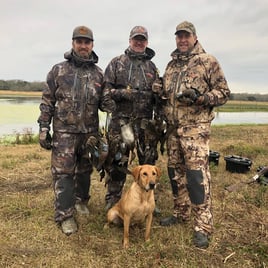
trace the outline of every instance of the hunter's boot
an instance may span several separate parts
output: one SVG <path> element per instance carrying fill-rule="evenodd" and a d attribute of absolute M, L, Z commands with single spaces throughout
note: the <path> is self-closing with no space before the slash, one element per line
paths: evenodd
<path fill-rule="evenodd" d="M 76 210 L 79 215 L 89 215 L 90 213 L 87 205 L 90 198 L 89 191 L 90 193 L 91 176 L 90 178 L 91 171 L 87 171 L 85 172 L 77 173 L 75 176 L 75 182 L 76 180 L 75 189 L 75 194 L 76 198 L 75 207 Z"/>

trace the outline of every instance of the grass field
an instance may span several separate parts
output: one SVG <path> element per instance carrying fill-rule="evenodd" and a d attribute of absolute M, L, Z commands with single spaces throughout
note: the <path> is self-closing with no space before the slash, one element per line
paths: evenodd
<path fill-rule="evenodd" d="M 107 230 L 102 229 L 105 223 L 104 200 L 105 188 L 95 171 L 92 177 L 91 199 L 89 204 L 90 216 L 86 217 L 77 217 L 79 225 L 79 231 L 67 238 L 53 222 L 53 195 L 50 171 L 50 152 L 43 150 L 37 144 L 27 145 L 0 145 L 0 267 L 54 267 L 139 268 L 207 267 L 211 268 L 226 267 L 237 268 L 268 267 L 268 187 L 258 184 L 246 185 L 235 192 L 229 193 L 223 188 L 227 185 L 247 179 L 254 175 L 258 166 L 268 164 L 268 125 L 252 126 L 212 126 L 211 149 L 220 153 L 219 166 L 211 165 L 214 221 L 215 230 L 209 248 L 205 250 L 195 248 L 192 244 L 192 228 L 191 224 L 163 227 L 159 225 L 160 216 L 154 217 L 150 242 L 143 243 L 144 228 L 134 227 L 130 229 L 130 239 L 131 247 L 127 250 L 122 250 L 122 228 L 114 227 Z M 169 215 L 172 211 L 172 200 L 169 182 L 166 170 L 166 155 L 160 157 L 157 164 L 162 170 L 161 184 L 158 190 L 158 206 L 161 210 L 161 217 Z M 251 159 L 253 163 L 250 171 L 244 174 L 226 172 L 224 156 L 231 154 L 240 155 Z M 130 175 L 127 179 L 126 188 L 132 181 Z"/>
<path fill-rule="evenodd" d="M 252 112 L 256 111 L 263 112 L 268 112 L 268 102 L 247 101 L 243 101 L 229 100 L 225 105 L 217 107 L 215 110 L 215 111 L 226 112 Z"/>

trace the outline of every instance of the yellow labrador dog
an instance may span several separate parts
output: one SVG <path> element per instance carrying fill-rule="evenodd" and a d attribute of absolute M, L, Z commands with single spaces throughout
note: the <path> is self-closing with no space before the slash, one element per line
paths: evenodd
<path fill-rule="evenodd" d="M 161 173 L 160 168 L 153 165 L 146 165 L 148 164 L 135 167 L 131 172 L 134 178 L 134 181 L 130 187 L 123 195 L 119 201 L 108 211 L 107 215 L 108 225 L 112 223 L 118 224 L 123 222 L 124 228 L 123 247 L 128 249 L 129 245 L 129 229 L 130 225 L 146 221 L 145 241 L 148 241 L 150 238 L 150 233 L 153 215 L 153 212 L 155 208 L 155 204 L 154 189 L 160 177 Z"/>

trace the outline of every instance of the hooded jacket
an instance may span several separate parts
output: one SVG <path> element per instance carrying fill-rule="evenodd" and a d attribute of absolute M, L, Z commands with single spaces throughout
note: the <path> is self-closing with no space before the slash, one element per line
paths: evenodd
<path fill-rule="evenodd" d="M 103 87 L 103 71 L 95 64 L 99 61 L 97 55 L 92 51 L 89 59 L 85 59 L 79 58 L 72 49 L 71 51 L 65 53 L 63 57 L 67 60 L 53 66 L 47 77 L 47 85 L 43 92 L 40 108 L 41 113 L 38 120 L 40 127 L 49 126 L 53 118 L 53 131 L 73 133 L 95 133 L 98 131 L 99 125 L 98 109 L 109 110 L 104 104 L 104 98 L 102 95 Z"/>
<path fill-rule="evenodd" d="M 177 49 L 171 53 L 172 60 L 167 65 L 163 78 L 165 103 L 164 108 L 165 117 L 168 123 L 172 125 L 184 126 L 189 125 L 196 125 L 202 123 L 210 123 L 214 118 L 213 107 L 223 105 L 229 99 L 230 93 L 227 83 L 222 70 L 216 58 L 206 53 L 199 42 L 197 41 L 192 51 L 187 54 L 181 53 Z M 209 100 L 207 106 L 202 106 L 194 104 L 190 105 L 180 102 L 176 98 L 177 94 L 191 88 L 197 90 L 201 95 L 206 94 Z"/>
<path fill-rule="evenodd" d="M 111 60 L 106 69 L 104 74 L 105 86 L 105 91 L 115 90 L 117 92 L 112 96 L 116 103 L 116 109 L 113 113 L 113 118 L 119 117 L 134 118 L 152 118 L 153 107 L 152 103 L 153 101 L 152 84 L 156 78 L 157 73 L 157 69 L 155 65 L 151 60 L 155 54 L 153 50 L 147 47 L 144 53 L 135 53 L 129 48 L 125 50 L 125 53 Z M 125 98 L 120 94 L 120 90 L 125 90 L 129 89 L 129 96 Z"/>

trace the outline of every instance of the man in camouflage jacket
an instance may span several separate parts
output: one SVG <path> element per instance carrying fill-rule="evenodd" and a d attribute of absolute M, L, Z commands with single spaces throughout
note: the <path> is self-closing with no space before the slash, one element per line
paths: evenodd
<path fill-rule="evenodd" d="M 168 171 L 172 189 L 174 202 L 174 212 L 172 216 L 165 218 L 160 221 L 161 225 L 165 226 L 189 220 L 191 211 L 193 212 L 194 218 L 194 234 L 193 241 L 196 246 L 202 248 L 206 248 L 209 244 L 209 238 L 212 233 L 213 224 L 212 220 L 211 203 L 211 178 L 209 168 L 209 145 L 211 122 L 214 117 L 213 107 L 222 105 L 228 100 L 230 93 L 227 83 L 220 65 L 214 57 L 206 53 L 197 39 L 195 27 L 191 22 L 182 22 L 176 28 L 176 39 L 177 49 L 171 53 L 172 59 L 167 65 L 163 79 L 163 89 L 162 96 L 164 103 L 164 112 L 170 134 L 167 139 Z"/>
<path fill-rule="evenodd" d="M 103 95 L 103 71 L 96 65 L 98 58 L 93 50 L 93 33 L 87 26 L 79 26 L 74 29 L 73 33 L 72 50 L 63 54 L 66 60 L 53 66 L 52 70 L 47 74 L 47 87 L 44 89 L 40 106 L 40 115 L 38 121 L 40 127 L 39 140 L 42 147 L 46 149 L 52 149 L 51 169 L 53 178 L 53 184 L 55 195 L 55 220 L 61 227 L 63 232 L 68 235 L 77 231 L 77 226 L 74 216 L 74 208 L 78 213 L 85 214 L 89 214 L 87 203 L 90 197 L 89 193 L 90 187 L 90 176 L 93 170 L 92 164 L 89 160 L 86 143 L 89 138 L 93 136 L 98 137 L 99 124 L 98 109 L 105 110 L 111 112 L 113 108 L 109 109 L 106 101 L 107 97 Z M 53 136 L 51 137 L 49 132 L 51 122 L 53 122 Z"/>
<path fill-rule="evenodd" d="M 153 133 L 149 134 L 145 131 L 146 125 L 153 117 L 153 110 L 155 106 L 157 97 L 152 91 L 152 84 L 157 77 L 157 69 L 155 65 L 151 60 L 155 54 L 153 50 L 147 47 L 148 41 L 148 34 L 146 29 L 142 26 L 136 26 L 130 31 L 129 46 L 125 51 L 125 53 L 112 59 L 106 68 L 104 76 L 105 84 L 105 92 L 109 92 L 112 98 L 116 103 L 116 109 L 113 113 L 110 121 L 108 134 L 109 148 L 109 155 L 106 162 L 107 166 L 106 169 L 108 173 L 107 180 L 106 208 L 107 210 L 120 199 L 126 178 L 126 172 L 128 164 L 130 151 L 132 151 L 132 160 L 134 157 L 134 148 L 136 148 L 139 160 L 139 164 L 154 164 L 157 158 L 157 140 Z"/>

